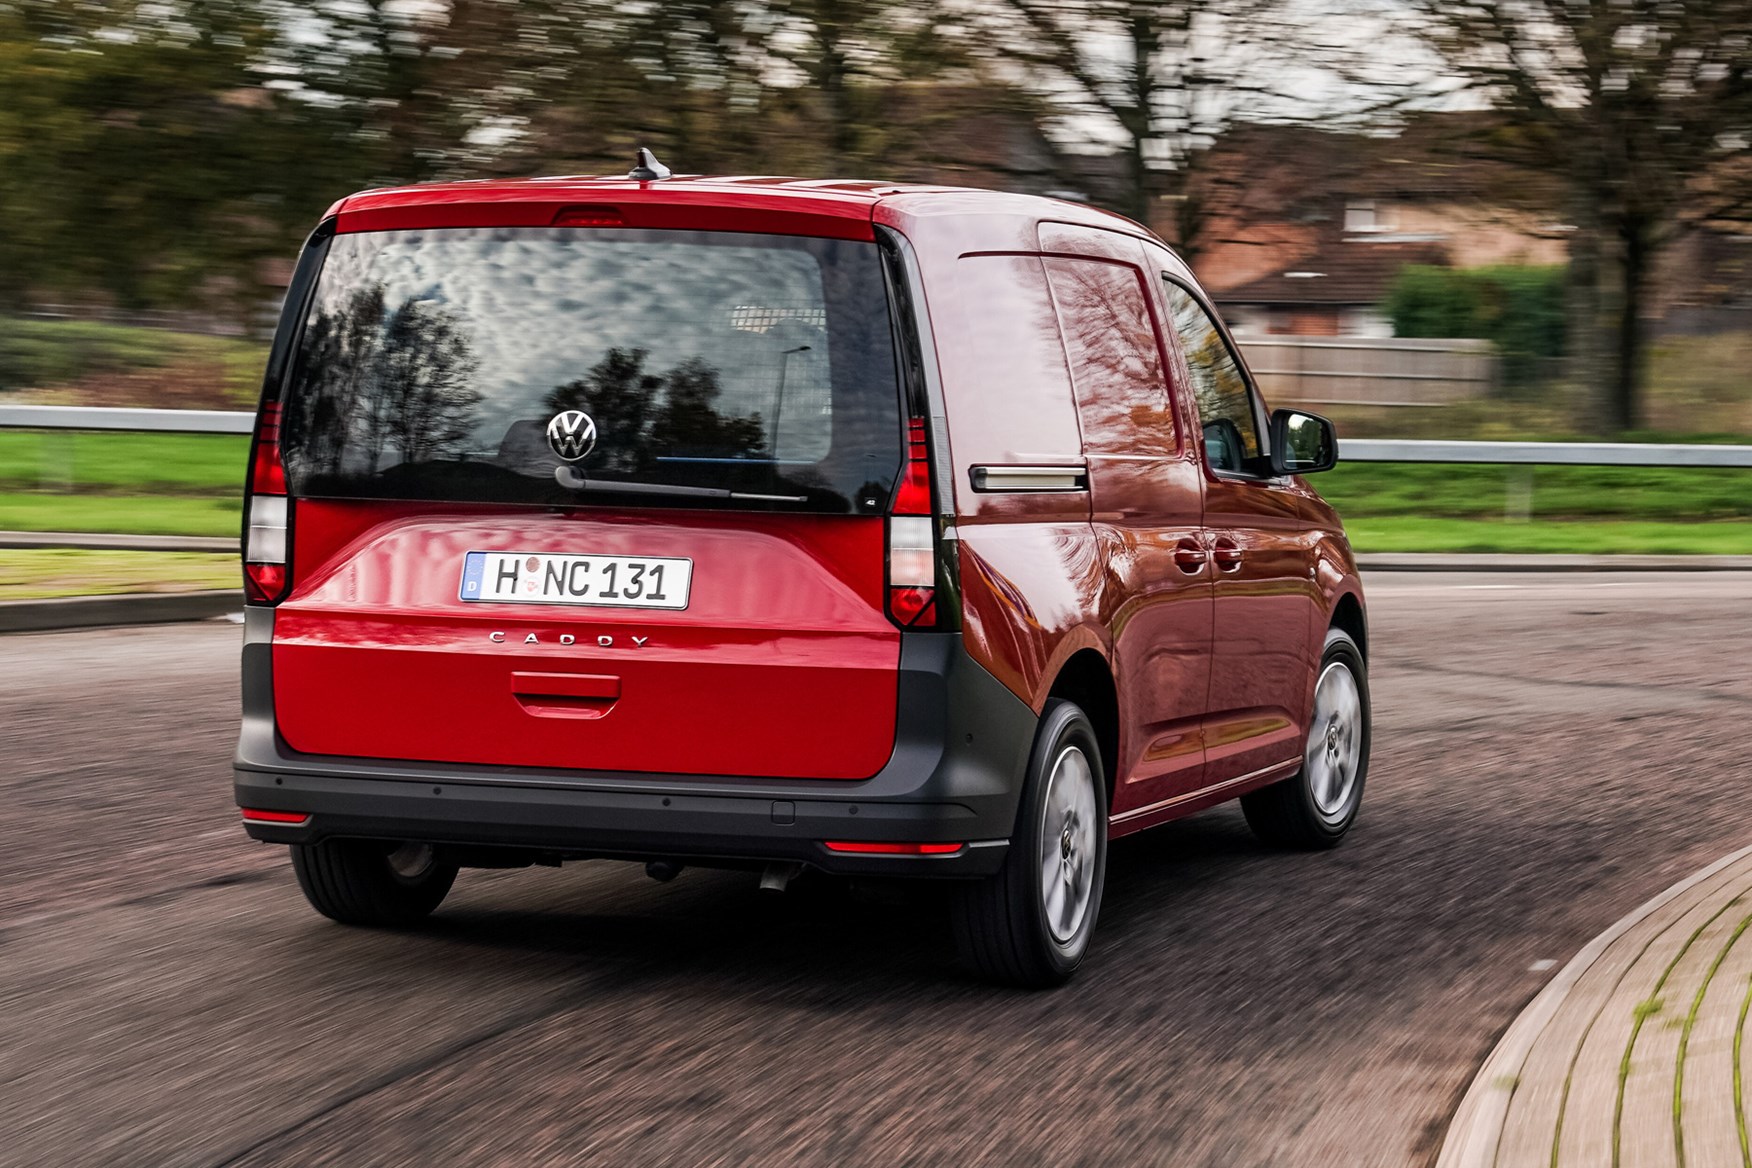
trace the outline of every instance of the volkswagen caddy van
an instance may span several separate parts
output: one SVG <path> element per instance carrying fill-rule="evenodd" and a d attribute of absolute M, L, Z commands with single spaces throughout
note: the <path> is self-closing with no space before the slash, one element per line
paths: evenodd
<path fill-rule="evenodd" d="M 1358 572 L 1338 518 L 1300 476 L 1334 464 L 1333 427 L 1314 414 L 1267 410 L 1231 338 L 1186 266 L 1143 227 L 1083 205 L 979 190 L 755 177 L 672 177 L 645 153 L 630 176 L 459 183 L 370 191 L 336 203 L 303 249 L 271 353 L 247 477 L 243 715 L 234 786 L 248 834 L 289 848 L 300 887 L 318 912 L 349 925 L 407 926 L 440 905 L 459 869 L 600 858 L 642 862 L 661 879 L 688 865 L 747 866 L 776 888 L 800 871 L 944 881 L 964 958 L 983 976 L 1028 987 L 1062 983 L 1082 961 L 1098 916 L 1109 840 L 1239 797 L 1254 831 L 1270 845 L 1317 849 L 1338 843 L 1357 818 L 1371 745 L 1365 618 Z"/>

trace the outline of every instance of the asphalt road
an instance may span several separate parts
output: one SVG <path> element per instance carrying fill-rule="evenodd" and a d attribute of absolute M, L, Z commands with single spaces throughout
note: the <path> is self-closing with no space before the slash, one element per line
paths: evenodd
<path fill-rule="evenodd" d="M 1282 856 L 1260 850 L 1230 807 L 1116 844 L 1097 943 L 1078 981 L 1050 995 L 994 991 L 955 973 L 944 916 L 932 897 L 855 896 L 834 885 L 763 896 L 751 875 L 690 870 L 668 886 L 614 863 L 464 875 L 428 929 L 403 935 L 353 931 L 318 919 L 301 901 L 282 850 L 245 840 L 228 795 L 238 628 L 219 624 L 0 638 L 0 1165 L 897 1165 L 1417 1165 L 1431 1162 L 1453 1104 L 1496 1037 L 1560 961 L 1646 896 L 1752 838 L 1746 759 L 1752 742 L 1752 574 L 1495 575 L 1381 575 L 1371 580 L 1377 749 L 1361 824 L 1336 853 Z"/>

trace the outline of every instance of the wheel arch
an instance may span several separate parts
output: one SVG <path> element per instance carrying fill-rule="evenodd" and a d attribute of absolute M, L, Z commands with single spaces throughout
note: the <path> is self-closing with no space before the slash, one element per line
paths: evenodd
<path fill-rule="evenodd" d="M 1110 809 L 1116 788 L 1119 762 L 1119 711 L 1116 687 L 1108 661 L 1097 649 L 1085 647 L 1075 652 L 1063 662 L 1048 688 L 1047 697 L 1073 702 L 1086 714 L 1095 732 L 1103 766 L 1107 800 Z"/>
<path fill-rule="evenodd" d="M 1348 591 L 1341 594 L 1334 605 L 1328 628 L 1337 628 L 1347 633 L 1356 643 L 1364 661 L 1369 660 L 1366 615 L 1361 601 L 1356 593 Z"/>

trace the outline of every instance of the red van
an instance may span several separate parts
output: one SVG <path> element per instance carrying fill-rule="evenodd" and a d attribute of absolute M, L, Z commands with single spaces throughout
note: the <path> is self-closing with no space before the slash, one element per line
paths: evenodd
<path fill-rule="evenodd" d="M 1239 796 L 1255 832 L 1276 846 L 1329 847 L 1355 821 L 1367 769 L 1370 729 L 1363 594 L 1341 522 L 1299 476 L 1333 465 L 1337 440 L 1324 418 L 1264 406 L 1228 334 L 1183 262 L 1136 223 L 1072 203 L 974 190 L 754 177 L 670 177 L 645 154 L 628 178 L 469 182 L 364 192 L 336 204 L 302 252 L 270 358 L 248 476 L 243 722 L 234 786 L 250 836 L 288 845 L 301 887 L 317 911 L 352 925 L 405 925 L 437 907 L 460 868 L 597 858 L 643 861 L 661 879 L 688 863 L 753 867 L 778 888 L 799 870 L 950 880 L 964 955 L 985 976 L 1031 987 L 1063 982 L 1080 963 L 1099 912 L 1108 840 Z"/>

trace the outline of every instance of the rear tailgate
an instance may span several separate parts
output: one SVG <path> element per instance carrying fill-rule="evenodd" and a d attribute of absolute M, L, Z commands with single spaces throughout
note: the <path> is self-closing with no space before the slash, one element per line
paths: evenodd
<path fill-rule="evenodd" d="M 273 655 L 276 724 L 290 748 L 312 754 L 496 766 L 754 777 L 869 778 L 893 752 L 900 635 L 886 615 L 886 510 L 903 460 L 904 422 L 879 255 L 873 242 L 696 231 L 467 228 L 344 233 L 333 239 L 301 330 L 278 433 L 289 498 L 291 591 L 277 609 Z"/>
<path fill-rule="evenodd" d="M 303 502 L 298 517 L 300 531 L 361 531 L 278 609 L 273 655 L 278 726 L 289 746 L 306 753 L 470 764 L 739 776 L 863 779 L 881 769 L 893 747 L 899 632 L 882 616 L 880 565 L 884 538 L 881 518 L 647 513 L 632 515 L 451 514 L 379 519 L 382 507 L 357 502 Z M 458 597 L 467 553 L 482 551 L 691 560 L 689 593 L 684 610 L 462 600 Z M 293 558 L 322 555 L 314 534 Z"/>

